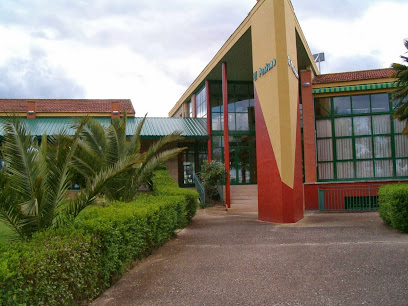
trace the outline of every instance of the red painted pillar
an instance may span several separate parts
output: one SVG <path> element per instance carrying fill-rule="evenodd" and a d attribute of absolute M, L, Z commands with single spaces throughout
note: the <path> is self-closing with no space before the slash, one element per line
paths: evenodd
<path fill-rule="evenodd" d="M 207 79 L 205 83 L 206 91 L 207 113 L 207 132 L 209 137 L 208 142 L 208 161 L 211 162 L 212 158 L 212 126 L 211 122 L 212 122 L 211 114 L 211 110 L 210 91 L 210 85 L 208 80 Z"/>
<path fill-rule="evenodd" d="M 193 118 L 197 118 L 196 100 L 196 94 L 193 94 L 191 99 L 192 107 L 192 114 Z"/>
<path fill-rule="evenodd" d="M 222 62 L 222 88 L 223 102 L 223 106 L 224 114 L 223 112 L 224 124 L 224 160 L 225 164 L 226 172 L 227 173 L 225 182 L 226 186 L 226 204 L 229 209 L 231 205 L 230 200 L 230 170 L 229 147 L 229 137 L 228 114 L 228 94 L 227 71 L 227 66 L 226 62 Z"/>
<path fill-rule="evenodd" d="M 303 117 L 304 156 L 305 178 L 305 183 L 317 182 L 317 176 L 316 149 L 315 128 L 314 107 L 312 83 L 312 71 L 308 70 L 306 71 L 301 71 L 300 75 L 301 77 L 301 93 L 302 97 Z"/>

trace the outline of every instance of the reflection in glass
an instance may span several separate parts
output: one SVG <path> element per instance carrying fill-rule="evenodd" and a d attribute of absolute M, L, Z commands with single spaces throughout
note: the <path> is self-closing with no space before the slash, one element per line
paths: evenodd
<path fill-rule="evenodd" d="M 408 159 L 399 159 L 396 161 L 397 171 L 397 176 L 401 176 L 400 177 L 404 176 L 408 176 Z"/>
<path fill-rule="evenodd" d="M 406 135 L 395 135 L 394 139 L 395 141 L 395 151 L 396 157 L 408 157 L 408 139 Z"/>
<path fill-rule="evenodd" d="M 380 137 L 374 137 L 375 157 L 376 158 L 387 158 L 392 156 L 391 145 L 391 137 L 387 136 L 382 136 Z"/>
<path fill-rule="evenodd" d="M 319 179 L 334 179 L 333 163 L 331 162 L 329 163 L 319 163 L 318 166 L 319 175 Z"/>
<path fill-rule="evenodd" d="M 369 113 L 370 111 L 370 100 L 369 95 L 361 95 L 357 96 L 352 96 L 352 102 L 353 112 L 354 114 L 363 113 Z"/>
<path fill-rule="evenodd" d="M 373 133 L 376 134 L 390 134 L 391 132 L 391 119 L 389 114 L 385 115 L 380 115 L 374 116 L 372 117 L 373 129 Z"/>
<path fill-rule="evenodd" d="M 377 160 L 379 161 L 375 161 L 375 173 L 376 177 L 393 177 L 394 175 L 393 165 L 392 160 Z"/>
<path fill-rule="evenodd" d="M 364 116 L 362 117 L 355 117 L 353 118 L 354 130 L 354 134 L 357 135 L 371 135 L 371 121 L 369 116 Z"/>
<path fill-rule="evenodd" d="M 336 142 L 337 160 L 345 160 L 352 159 L 353 157 L 352 139 L 348 138 L 346 139 L 337 139 Z"/>
<path fill-rule="evenodd" d="M 351 108 L 350 97 L 346 96 L 347 97 L 337 97 L 333 98 L 333 100 L 334 114 L 339 115 L 347 114 L 351 114 Z"/>
<path fill-rule="evenodd" d="M 249 130 L 248 118 L 248 114 L 246 113 L 236 113 L 236 130 L 245 131 Z"/>
<path fill-rule="evenodd" d="M 353 162 L 338 162 L 336 163 L 337 171 L 337 178 L 339 179 L 354 178 L 354 166 Z"/>
<path fill-rule="evenodd" d="M 350 118 L 336 118 L 335 121 L 335 136 L 337 137 L 352 136 L 352 119 Z"/>
<path fill-rule="evenodd" d="M 373 173 L 373 161 L 359 161 L 361 162 L 356 162 L 357 174 L 357 178 L 369 178 L 374 176 Z"/>
<path fill-rule="evenodd" d="M 331 120 L 329 119 L 326 119 L 322 120 L 316 120 L 316 131 L 317 137 L 331 137 L 332 135 Z"/>
<path fill-rule="evenodd" d="M 316 98 L 315 101 L 315 115 L 318 116 L 329 116 L 331 112 L 331 107 L 330 98 Z"/>
<path fill-rule="evenodd" d="M 389 112 L 389 99 L 388 94 L 374 94 L 372 95 L 371 96 L 371 102 L 372 112 Z"/>
<path fill-rule="evenodd" d="M 365 137 L 363 138 L 356 138 L 355 141 L 356 158 L 359 159 L 365 159 L 372 158 L 373 154 L 372 153 L 372 139 L 369 137 Z"/>
<path fill-rule="evenodd" d="M 333 159 L 332 143 L 332 139 L 318 139 L 317 141 L 317 145 L 318 161 L 332 161 Z"/>

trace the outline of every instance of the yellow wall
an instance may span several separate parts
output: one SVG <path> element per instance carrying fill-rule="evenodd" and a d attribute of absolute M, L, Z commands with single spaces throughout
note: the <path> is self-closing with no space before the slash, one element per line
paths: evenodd
<path fill-rule="evenodd" d="M 298 70 L 296 39 L 296 21 L 291 4 L 286 0 L 276 0 L 274 1 L 264 1 L 261 8 L 255 13 L 251 21 L 253 64 L 254 70 L 264 67 L 266 63 L 276 59 L 276 66 L 254 82 L 273 149 L 282 180 L 289 188 L 294 186 L 294 169 L 296 146 L 298 95 L 298 80 L 288 64 L 288 55 L 292 61 L 294 66 Z"/>

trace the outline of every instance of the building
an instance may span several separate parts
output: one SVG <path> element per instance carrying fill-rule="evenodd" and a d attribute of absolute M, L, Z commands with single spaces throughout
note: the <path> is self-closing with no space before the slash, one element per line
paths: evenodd
<path fill-rule="evenodd" d="M 74 135 L 75 130 L 71 128 L 74 121 L 80 117 L 91 116 L 104 125 L 109 125 L 112 119 L 119 118 L 126 113 L 127 117 L 127 133 L 129 137 L 134 134 L 143 117 L 135 117 L 135 111 L 130 100 L 104 99 L 0 99 L 0 125 L 10 116 L 19 116 L 26 125 L 28 130 L 33 136 L 54 135 L 63 131 L 69 135 Z M 180 132 L 184 140 L 173 146 L 186 147 L 190 148 L 182 153 L 182 158 L 189 162 L 180 169 L 178 158 L 170 160 L 166 163 L 173 178 L 183 186 L 190 187 L 194 186 L 193 181 L 193 163 L 201 164 L 201 160 L 207 158 L 205 146 L 205 154 L 197 155 L 193 153 L 200 148 L 200 144 L 206 144 L 208 138 L 205 119 L 185 118 L 155 118 L 147 117 L 140 134 L 142 150 L 145 150 L 158 139 L 174 132 Z M 0 139 L 4 131 L 0 130 Z M 179 175 L 179 171 L 186 174 Z M 195 158 L 201 158 L 200 162 Z"/>
<path fill-rule="evenodd" d="M 396 85 L 390 69 L 382 69 L 321 75 L 318 70 L 295 14 L 290 0 L 259 0 L 245 19 L 168 113 L 170 117 L 183 117 L 206 118 L 209 138 L 207 144 L 208 159 L 224 161 L 228 175 L 225 184 L 225 197 L 227 206 L 234 208 L 234 193 L 244 189 L 244 185 L 258 191 L 254 199 L 257 203 L 258 218 L 263 221 L 286 223 L 295 222 L 303 218 L 304 209 L 353 209 L 357 207 L 368 209 L 375 208 L 371 202 L 376 200 L 375 190 L 379 184 L 408 180 L 408 139 L 401 135 L 403 123 L 391 120 L 393 109 L 396 105 L 390 102 L 390 93 Z M 195 171 L 201 166 L 196 158 Z M 190 165 L 188 161 L 180 160 L 185 165 Z"/>

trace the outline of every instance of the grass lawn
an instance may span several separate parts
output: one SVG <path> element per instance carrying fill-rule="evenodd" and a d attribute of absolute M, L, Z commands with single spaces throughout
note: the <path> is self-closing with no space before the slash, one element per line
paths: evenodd
<path fill-rule="evenodd" d="M 12 233 L 12 231 L 6 226 L 2 223 L 0 221 L 0 242 L 2 242 L 8 238 L 6 237 L 9 237 Z"/>

